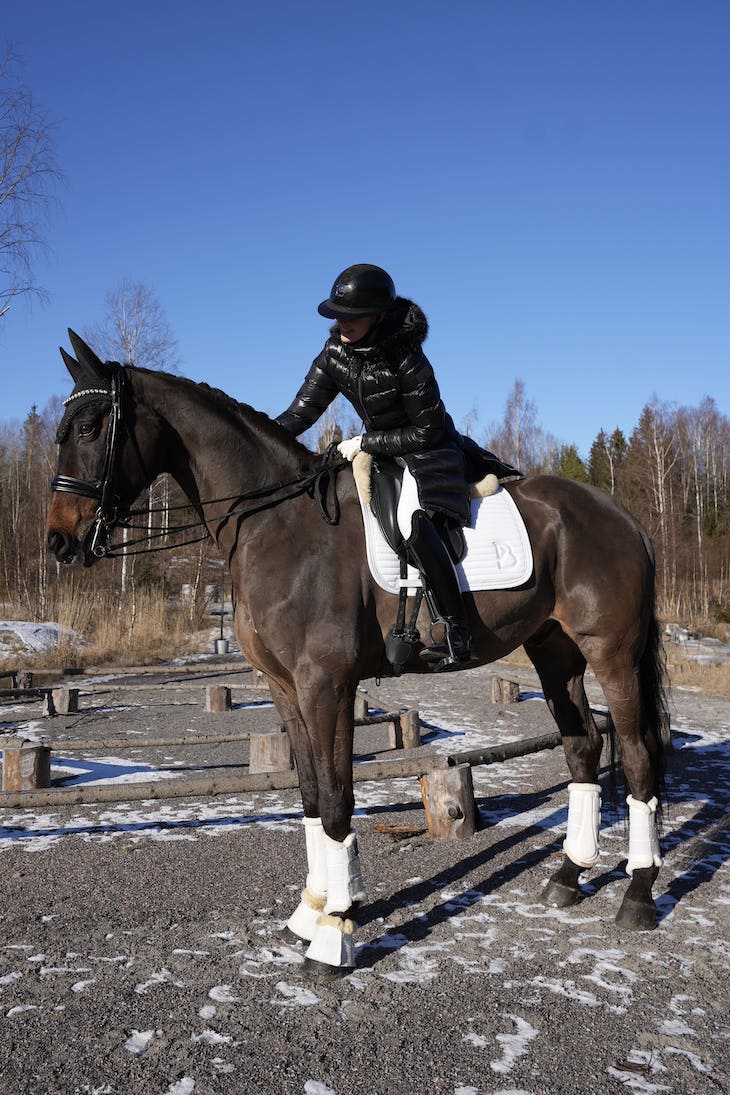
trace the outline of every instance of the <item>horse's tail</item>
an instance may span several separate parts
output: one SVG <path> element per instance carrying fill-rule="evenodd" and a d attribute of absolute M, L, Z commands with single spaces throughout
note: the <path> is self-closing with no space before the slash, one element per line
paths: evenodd
<path fill-rule="evenodd" d="M 667 681 L 666 658 L 654 603 L 651 610 L 644 650 L 639 663 L 639 672 L 641 715 L 645 743 L 648 749 L 656 782 L 656 792 L 660 808 L 666 796 L 665 772 L 666 768 L 666 753 L 671 747 L 670 717 L 667 696 Z"/>
<path fill-rule="evenodd" d="M 666 664 L 659 626 L 655 613 L 652 608 L 646 639 L 645 647 L 639 663 L 640 709 L 644 740 L 649 754 L 655 785 L 655 793 L 658 800 L 657 821 L 661 820 L 666 799 L 666 753 L 671 747 L 670 720 L 666 692 Z M 607 735 L 609 744 L 609 797 L 615 811 L 618 806 L 617 797 L 619 792 L 618 779 L 622 772 L 614 722 L 609 711 L 603 732 Z"/>

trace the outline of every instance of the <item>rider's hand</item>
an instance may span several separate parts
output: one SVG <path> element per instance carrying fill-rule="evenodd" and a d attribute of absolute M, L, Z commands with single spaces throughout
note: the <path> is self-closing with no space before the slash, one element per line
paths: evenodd
<path fill-rule="evenodd" d="M 351 462 L 357 453 L 361 451 L 361 447 L 362 437 L 359 435 L 342 441 L 338 444 L 337 449 L 341 456 Z"/>

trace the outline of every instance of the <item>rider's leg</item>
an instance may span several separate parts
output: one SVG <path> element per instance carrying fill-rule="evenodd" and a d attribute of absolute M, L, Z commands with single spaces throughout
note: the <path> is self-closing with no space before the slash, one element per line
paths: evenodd
<path fill-rule="evenodd" d="M 450 554 L 433 523 L 425 513 L 419 512 L 413 516 L 412 534 L 405 544 L 409 558 L 423 576 L 425 585 L 437 611 L 444 623 L 446 631 L 443 642 L 424 651 L 422 655 L 430 661 L 434 661 L 436 670 L 448 669 L 462 664 L 470 659 L 471 637 L 458 580 Z"/>

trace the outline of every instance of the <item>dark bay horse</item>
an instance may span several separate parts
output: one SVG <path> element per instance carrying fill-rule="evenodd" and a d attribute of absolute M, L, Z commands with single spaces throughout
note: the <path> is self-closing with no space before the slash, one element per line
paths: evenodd
<path fill-rule="evenodd" d="M 352 820 L 353 702 L 359 682 L 384 672 L 384 640 L 396 618 L 397 598 L 379 588 L 368 571 L 360 506 L 349 467 L 336 482 L 339 522 L 327 524 L 308 491 L 272 509 L 260 505 L 243 521 L 233 499 L 267 497 L 271 484 L 298 482 L 322 468 L 322 461 L 264 415 L 207 386 L 159 372 L 102 362 L 79 337 L 69 332 L 76 357 L 61 351 L 75 384 L 58 431 L 59 459 L 48 523 L 48 546 L 58 560 L 70 563 L 81 551 L 90 564 L 119 517 L 157 476 L 168 472 L 180 485 L 230 565 L 237 637 L 248 660 L 267 675 L 275 704 L 293 745 L 303 801 L 308 873 L 302 899 L 287 926 L 308 944 L 307 963 L 336 974 L 354 965 L 352 910 L 365 898 Z M 588 664 L 601 684 L 614 726 L 629 796 L 629 885 L 616 919 L 624 927 L 648 930 L 657 920 L 651 891 L 661 863 L 656 818 L 668 733 L 660 639 L 655 610 L 654 560 L 650 541 L 635 520 L 611 496 L 569 480 L 541 475 L 506 485 L 528 526 L 534 557 L 534 576 L 520 588 L 465 595 L 479 665 L 490 662 L 523 645 L 538 672 L 549 708 L 560 730 L 571 778 L 564 860 L 544 891 L 547 904 L 563 908 L 580 899 L 579 874 L 597 861 L 600 800 L 598 777 L 602 740 L 589 708 L 582 678 Z M 414 671 L 429 671 L 415 658 Z"/>

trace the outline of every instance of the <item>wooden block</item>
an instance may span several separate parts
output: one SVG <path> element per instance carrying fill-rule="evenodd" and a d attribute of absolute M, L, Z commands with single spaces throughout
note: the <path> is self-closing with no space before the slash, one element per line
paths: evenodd
<path fill-rule="evenodd" d="M 400 716 L 400 729 L 402 737 L 402 748 L 407 749 L 419 747 L 421 743 L 420 730 L 420 721 L 418 709 L 409 709 L 402 712 Z"/>
<path fill-rule="evenodd" d="M 21 689 L 29 689 L 33 687 L 33 673 L 30 671 L 16 671 L 13 675 L 13 687 Z"/>
<path fill-rule="evenodd" d="M 50 787 L 50 761 L 51 751 L 49 747 L 21 740 L 3 746 L 3 762 L 2 791 L 24 791 Z"/>
<path fill-rule="evenodd" d="M 48 691 L 43 694 L 42 707 L 42 712 L 41 710 L 42 717 L 53 717 L 57 714 L 52 691 Z"/>
<path fill-rule="evenodd" d="M 393 749 L 402 749 L 403 747 L 399 720 L 396 718 L 386 723 L 388 748 Z"/>
<path fill-rule="evenodd" d="M 433 770 L 419 778 L 429 832 L 437 838 L 454 840 L 465 839 L 474 835 L 476 822 L 476 808 L 474 798 L 471 768 L 467 763 L 452 767 Z"/>
<path fill-rule="evenodd" d="M 280 727 L 277 731 L 262 733 L 251 733 L 250 738 L 249 773 L 279 772 L 291 770 L 294 766 L 290 742 L 287 733 Z"/>
<path fill-rule="evenodd" d="M 72 714 L 79 713 L 78 700 L 79 692 L 78 688 L 58 688 L 52 690 L 52 698 L 56 713 L 60 715 Z"/>
<path fill-rule="evenodd" d="M 231 698 L 231 687 L 220 685 L 208 685 L 206 688 L 206 697 L 205 708 L 206 712 L 217 713 L 226 711 L 231 709 L 232 705 Z"/>
<path fill-rule="evenodd" d="M 519 682 L 512 680 L 495 676 L 490 677 L 490 700 L 492 703 L 509 704 L 519 702 Z"/>
<path fill-rule="evenodd" d="M 368 699 L 366 696 L 361 693 L 356 693 L 354 704 L 354 716 L 356 720 L 366 718 L 369 712 Z"/>
<path fill-rule="evenodd" d="M 393 721 L 388 723 L 388 738 L 390 748 L 399 749 L 408 749 L 420 746 L 420 722 L 417 710 L 408 710 L 403 712 Z"/>

